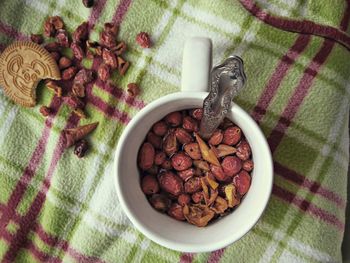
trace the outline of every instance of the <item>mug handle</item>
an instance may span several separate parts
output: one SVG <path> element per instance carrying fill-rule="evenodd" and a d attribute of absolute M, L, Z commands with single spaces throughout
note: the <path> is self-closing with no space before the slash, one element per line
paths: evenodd
<path fill-rule="evenodd" d="M 209 92 L 209 81 L 211 68 L 212 58 L 212 44 L 211 39 L 203 37 L 192 37 L 185 42 L 183 53 L 182 72 L 181 91 L 188 92 Z"/>

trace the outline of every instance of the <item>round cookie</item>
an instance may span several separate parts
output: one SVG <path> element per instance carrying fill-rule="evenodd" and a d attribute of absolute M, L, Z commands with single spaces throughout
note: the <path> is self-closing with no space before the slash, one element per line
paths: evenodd
<path fill-rule="evenodd" d="M 26 107 L 33 107 L 36 103 L 36 87 L 39 81 L 46 78 L 55 79 L 57 80 L 61 78 L 57 64 L 49 52 L 41 46 L 35 43 L 28 41 L 19 41 L 13 43 L 6 48 L 0 56 L 0 84 L 4 89 L 5 94 L 16 103 Z"/>

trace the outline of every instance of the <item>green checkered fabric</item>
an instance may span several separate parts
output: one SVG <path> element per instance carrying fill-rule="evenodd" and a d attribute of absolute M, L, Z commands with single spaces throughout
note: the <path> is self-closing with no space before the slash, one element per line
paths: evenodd
<path fill-rule="evenodd" d="M 323 1 L 285 0 L 242 0 L 238 1 L 220 0 L 215 1 L 195 0 L 99 0 L 92 9 L 85 8 L 80 1 L 56 0 L 1 0 L 0 5 L 0 49 L 17 39 L 28 39 L 29 34 L 41 32 L 44 20 L 51 15 L 62 15 L 69 31 L 73 30 L 81 23 L 88 20 L 92 29 L 90 38 L 97 39 L 104 23 L 110 21 L 120 24 L 120 36 L 128 45 L 127 58 L 132 64 L 124 78 L 115 77 L 111 85 L 92 85 L 88 90 L 86 112 L 89 118 L 81 120 L 41 83 L 38 88 L 38 105 L 33 108 L 24 108 L 11 103 L 0 89 L 0 258 L 5 262 L 219 262 L 341 262 L 341 244 L 344 233 L 349 140 L 348 131 L 350 87 L 350 37 L 349 32 L 350 2 L 345 0 Z M 146 104 L 160 97 L 179 90 L 183 42 L 190 36 L 206 36 L 213 40 L 214 65 L 233 53 L 244 58 L 248 83 L 235 102 L 252 115 L 262 128 L 273 153 L 275 173 L 272 197 L 262 218 L 252 230 L 235 244 L 214 252 L 193 254 L 176 252 L 153 243 L 134 228 L 121 209 L 113 185 L 112 163 L 118 139 L 129 120 Z M 79 161 L 70 149 L 62 150 L 62 129 L 88 123 L 99 120 L 99 126 L 90 138 L 91 152 Z M 154 43 L 151 49 L 141 49 L 135 42 L 135 35 L 141 31 L 149 32 Z M 143 92 L 133 100 L 126 94 L 126 84 L 137 81 Z M 58 110 L 56 115 L 44 119 L 39 112 L 40 105 L 50 105 Z M 85 61 L 86 67 L 96 67 L 91 61 Z"/>

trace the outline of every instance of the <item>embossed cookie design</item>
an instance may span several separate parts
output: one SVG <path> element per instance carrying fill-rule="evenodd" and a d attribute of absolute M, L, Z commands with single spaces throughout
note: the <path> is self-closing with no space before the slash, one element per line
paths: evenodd
<path fill-rule="evenodd" d="M 39 81 L 46 78 L 55 79 L 57 80 L 61 78 L 57 64 L 49 52 L 39 45 L 35 43 L 27 41 L 19 41 L 13 43 L 6 48 L 0 56 L 0 84 L 4 89 L 5 94 L 16 103 L 26 107 L 33 107 L 36 103 L 36 87 Z"/>

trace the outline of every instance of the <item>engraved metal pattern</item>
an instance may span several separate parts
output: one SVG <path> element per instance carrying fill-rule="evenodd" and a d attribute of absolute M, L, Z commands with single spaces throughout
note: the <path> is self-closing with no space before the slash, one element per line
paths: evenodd
<path fill-rule="evenodd" d="M 246 76 L 244 72 L 243 61 L 239 56 L 231 56 L 221 64 L 212 68 L 211 74 L 210 93 L 205 99 L 203 105 L 204 112 L 200 127 L 200 135 L 204 138 L 209 138 L 222 121 L 227 114 L 231 107 L 232 100 L 239 92 L 243 88 L 246 81 Z"/>

